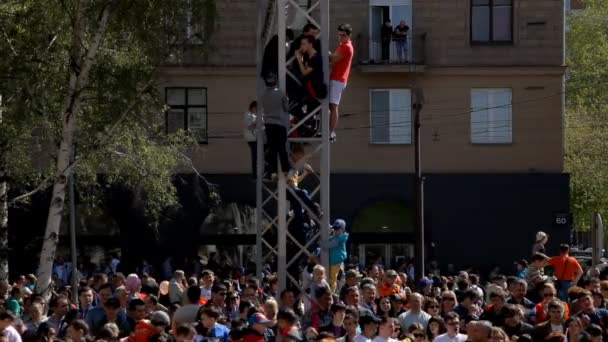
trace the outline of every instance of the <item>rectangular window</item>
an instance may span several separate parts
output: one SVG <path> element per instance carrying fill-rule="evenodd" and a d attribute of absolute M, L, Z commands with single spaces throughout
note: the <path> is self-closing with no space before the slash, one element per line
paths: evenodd
<path fill-rule="evenodd" d="M 495 88 L 491 89 L 471 89 L 471 142 L 474 144 L 508 144 L 512 143 L 512 90 L 509 88 Z"/>
<path fill-rule="evenodd" d="M 207 88 L 176 88 L 172 87 L 165 89 L 166 93 L 166 103 L 169 108 L 166 113 L 166 133 L 173 133 L 181 129 L 185 130 L 194 136 L 198 142 L 203 143 L 207 142 Z"/>
<path fill-rule="evenodd" d="M 411 94 L 409 89 L 375 89 L 370 91 L 370 143 L 375 144 L 411 144 L 412 136 L 411 103 Z"/>
<path fill-rule="evenodd" d="M 513 21 L 513 4 L 512 0 L 471 0 L 471 43 L 512 43 Z"/>

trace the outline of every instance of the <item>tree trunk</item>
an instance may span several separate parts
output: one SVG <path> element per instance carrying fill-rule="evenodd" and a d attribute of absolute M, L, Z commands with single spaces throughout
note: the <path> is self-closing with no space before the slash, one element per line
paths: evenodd
<path fill-rule="evenodd" d="M 9 272 L 9 264 L 8 260 L 9 250 L 8 206 L 8 182 L 4 179 L 4 175 L 0 172 L 0 193 L 0 280 L 8 280 Z"/>
<path fill-rule="evenodd" d="M 85 8 L 84 4 L 78 3 L 72 31 L 72 44 L 70 56 L 71 63 L 68 89 L 63 112 L 63 119 L 62 138 L 57 155 L 55 176 L 42 249 L 40 255 L 35 292 L 48 297 L 52 278 L 52 270 L 59 237 L 59 232 L 62 220 L 65 203 L 67 180 L 75 164 L 70 165 L 70 154 L 76 127 L 77 116 L 80 110 L 82 91 L 87 85 L 89 72 L 93 64 L 109 19 L 110 9 L 109 2 L 105 7 L 99 20 L 97 28 L 90 44 L 84 44 L 83 39 L 85 35 L 84 19 Z M 82 48 L 86 45 L 90 46 L 84 55 Z"/>
<path fill-rule="evenodd" d="M 5 165 L 0 165 L 0 280 L 8 280 L 9 272 L 8 253 L 9 255 L 8 230 L 8 185 Z M 2 95 L 0 95 L 0 126 L 3 120 L 2 105 Z M 0 159 L 0 163 L 4 163 L 4 159 Z"/>

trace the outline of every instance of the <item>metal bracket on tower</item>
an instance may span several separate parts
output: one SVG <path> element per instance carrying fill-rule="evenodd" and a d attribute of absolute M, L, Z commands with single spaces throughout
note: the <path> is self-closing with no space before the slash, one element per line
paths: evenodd
<path fill-rule="evenodd" d="M 315 208 L 309 208 L 295 193 L 286 182 L 285 176 L 279 175 L 278 182 L 272 184 L 263 182 L 264 168 L 264 153 L 262 120 L 258 120 L 258 149 L 256 195 L 256 259 L 257 275 L 261 276 L 266 264 L 273 266 L 278 272 L 280 290 L 287 288 L 303 288 L 299 277 L 298 266 L 303 257 L 311 255 L 310 248 L 316 245 L 324 246 L 329 238 L 330 194 L 330 129 L 329 124 L 328 99 L 319 100 L 320 106 L 306 113 L 305 117 L 291 127 L 289 133 L 296 130 L 312 117 L 317 116 L 321 118 L 321 133 L 319 137 L 301 138 L 289 138 L 289 143 L 302 143 L 310 147 L 310 154 L 320 154 L 319 163 L 319 184 L 310 194 L 311 198 L 319 202 L 323 214 L 320 218 L 315 213 Z M 294 0 L 258 0 L 257 65 L 257 75 L 258 118 L 262 117 L 263 110 L 261 100 L 265 87 L 261 74 L 264 51 L 271 37 L 276 33 L 278 40 L 278 83 L 281 90 L 286 93 L 287 77 L 295 77 L 285 66 L 292 61 L 286 61 L 286 28 L 297 30 L 301 27 L 292 27 L 286 22 L 288 17 L 294 18 L 299 15 L 317 26 L 321 32 L 322 58 L 324 62 L 323 68 L 325 85 L 329 86 L 329 58 L 328 54 L 329 40 L 329 0 L 313 0 L 304 7 Z M 303 241 L 290 226 L 294 218 L 288 218 L 289 208 L 288 198 L 295 200 L 311 217 L 318 229 L 315 234 Z M 328 269 L 329 265 L 328 249 L 321 248 L 320 262 Z"/>

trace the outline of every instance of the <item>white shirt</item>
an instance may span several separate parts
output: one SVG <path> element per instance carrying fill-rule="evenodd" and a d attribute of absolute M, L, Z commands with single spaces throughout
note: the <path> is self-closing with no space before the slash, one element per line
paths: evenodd
<path fill-rule="evenodd" d="M 360 334 L 358 335 L 356 335 L 354 339 L 354 342 L 370 342 L 374 341 L 372 339 Z"/>
<path fill-rule="evenodd" d="M 408 331 L 408 329 L 412 324 L 417 323 L 421 324 L 425 330 L 430 319 L 432 317 L 427 313 L 421 310 L 420 312 L 416 313 L 409 310 L 399 315 L 398 320 L 401 327 L 402 331 Z"/>
<path fill-rule="evenodd" d="M 212 288 L 208 288 L 204 286 L 202 286 L 201 289 L 201 297 L 203 297 L 208 300 L 210 300 L 212 296 Z"/>
<path fill-rule="evenodd" d="M 446 333 L 447 334 L 442 334 L 436 337 L 433 341 L 434 342 L 466 342 L 468 338 L 467 335 L 466 335 L 459 333 L 453 337 L 451 337 Z"/>
<path fill-rule="evenodd" d="M 249 142 L 253 142 L 256 141 L 256 137 L 257 131 L 254 127 L 254 129 L 250 129 L 249 126 L 257 123 L 257 118 L 255 114 L 249 111 L 248 111 L 244 113 L 243 126 L 243 132 L 245 140 Z"/>
<path fill-rule="evenodd" d="M 373 342 L 398 342 L 398 340 L 396 339 L 390 338 L 386 338 L 378 336 L 373 339 Z"/>
<path fill-rule="evenodd" d="M 8 326 L 2 331 L 3 335 L 7 337 L 8 342 L 22 342 L 21 336 L 20 335 L 14 327 L 10 326 Z"/>
<path fill-rule="evenodd" d="M 563 328 L 564 327 L 560 324 L 555 325 L 550 323 L 552 332 L 564 333 Z"/>
<path fill-rule="evenodd" d="M 196 322 L 197 316 L 200 306 L 197 304 L 189 304 L 180 307 L 176 310 L 173 316 L 173 321 L 178 325 L 184 324 L 188 324 Z"/>

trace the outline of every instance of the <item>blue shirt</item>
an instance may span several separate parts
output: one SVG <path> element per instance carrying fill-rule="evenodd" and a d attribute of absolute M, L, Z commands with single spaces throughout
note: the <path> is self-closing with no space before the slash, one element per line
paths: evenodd
<path fill-rule="evenodd" d="M 587 315 L 589 317 L 590 321 L 592 324 L 596 324 L 603 328 L 608 322 L 608 310 L 604 309 L 595 309 L 593 313 L 581 312 L 578 313 L 574 316 L 579 317 L 583 317 L 583 315 Z"/>
<path fill-rule="evenodd" d="M 349 235 L 348 233 L 343 233 L 336 236 L 334 236 L 328 241 L 328 245 L 330 249 L 329 254 L 330 264 L 335 265 L 343 263 L 347 259 L 346 245 Z"/>

